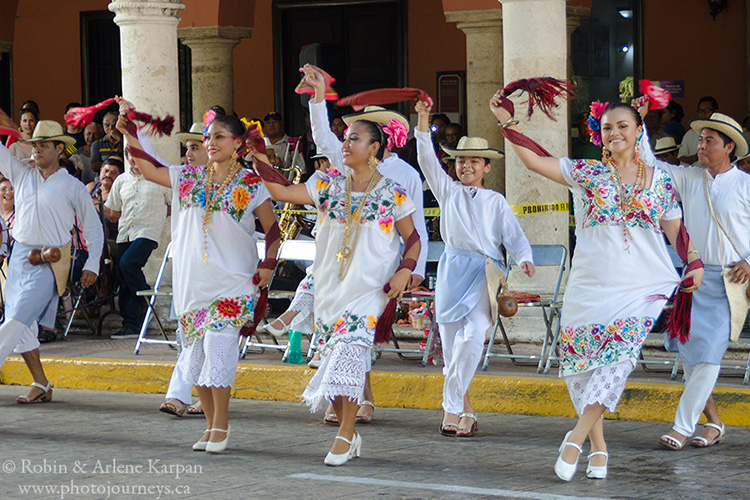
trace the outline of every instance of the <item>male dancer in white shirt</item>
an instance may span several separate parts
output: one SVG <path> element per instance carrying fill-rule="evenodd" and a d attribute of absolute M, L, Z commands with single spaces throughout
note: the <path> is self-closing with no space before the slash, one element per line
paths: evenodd
<path fill-rule="evenodd" d="M 5 147 L 0 146 L 0 172 L 11 181 L 16 193 L 16 221 L 13 234 L 15 242 L 8 269 L 4 323 L 0 327 L 0 365 L 11 352 L 22 354 L 34 380 L 28 393 L 16 399 L 19 404 L 46 402 L 51 401 L 52 389 L 41 365 L 37 335 L 38 325 L 53 328 L 58 304 L 58 289 L 51 265 L 47 261 L 33 266 L 26 257 L 31 250 L 54 247 L 62 248 L 70 242 L 75 217 L 79 218 L 82 224 L 84 238 L 88 244 L 89 255 L 81 277 L 82 287 L 89 287 L 96 281 L 104 239 L 103 229 L 91 198 L 84 185 L 59 166 L 59 155 L 76 140 L 64 134 L 61 125 L 53 121 L 39 121 L 30 140 L 35 167 L 30 166 L 13 157 Z M 70 259 L 70 254 L 62 255 L 61 259 Z"/>

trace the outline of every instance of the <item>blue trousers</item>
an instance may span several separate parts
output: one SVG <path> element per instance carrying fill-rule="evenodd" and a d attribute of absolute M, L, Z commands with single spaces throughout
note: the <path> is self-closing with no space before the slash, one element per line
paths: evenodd
<path fill-rule="evenodd" d="M 117 244 L 118 264 L 118 278 L 120 282 L 119 303 L 121 313 L 123 317 L 123 329 L 138 333 L 147 304 L 145 298 L 137 296 L 137 292 L 149 289 L 143 270 L 151 254 L 158 246 L 158 242 L 145 238 L 138 238 L 132 241 Z"/>

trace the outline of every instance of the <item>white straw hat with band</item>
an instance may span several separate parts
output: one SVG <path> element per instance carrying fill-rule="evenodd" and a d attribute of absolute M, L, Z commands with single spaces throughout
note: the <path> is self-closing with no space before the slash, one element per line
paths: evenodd
<path fill-rule="evenodd" d="M 442 146 L 443 151 L 454 158 L 460 156 L 486 158 L 490 160 L 500 159 L 504 156 L 503 152 L 489 147 L 488 141 L 484 138 L 463 136 L 455 149 Z"/>

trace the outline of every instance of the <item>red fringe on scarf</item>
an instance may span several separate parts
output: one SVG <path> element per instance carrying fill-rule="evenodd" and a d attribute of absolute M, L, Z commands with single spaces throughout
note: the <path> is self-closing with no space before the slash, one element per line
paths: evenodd
<path fill-rule="evenodd" d="M 692 293 L 685 293 L 679 290 L 675 296 L 673 307 L 667 319 L 667 328 L 671 339 L 677 338 L 679 342 L 684 344 L 689 338 L 691 322 Z M 688 249 L 690 239 L 684 223 L 681 223 L 680 229 L 675 244 L 675 249 L 678 255 L 683 262 L 687 263 L 688 257 Z M 703 267 L 703 263 L 699 258 L 687 265 L 687 272 Z M 686 278 L 681 284 L 682 287 L 688 287 L 693 286 L 693 282 L 692 278 Z"/>
<path fill-rule="evenodd" d="M 92 123 L 96 113 L 115 103 L 115 98 L 111 98 L 92 106 L 71 108 L 65 115 L 65 119 L 66 125 L 71 125 L 75 127 L 84 127 L 89 124 Z"/>
<path fill-rule="evenodd" d="M 538 78 L 520 79 L 509 83 L 503 90 L 503 95 L 507 97 L 516 91 L 526 92 L 529 96 L 527 101 L 528 105 L 528 116 L 531 117 L 533 113 L 534 107 L 537 107 L 551 119 L 556 122 L 556 118 L 552 116 L 551 109 L 558 106 L 558 99 L 562 98 L 569 100 L 575 97 L 573 90 L 576 87 L 570 82 L 549 77 L 536 77 Z"/>

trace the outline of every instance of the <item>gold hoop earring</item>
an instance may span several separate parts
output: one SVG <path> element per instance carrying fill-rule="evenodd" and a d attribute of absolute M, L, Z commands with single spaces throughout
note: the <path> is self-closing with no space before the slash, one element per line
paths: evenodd
<path fill-rule="evenodd" d="M 374 156 L 370 156 L 368 160 L 368 165 L 371 170 L 375 170 L 379 164 L 380 163 L 378 159 Z"/>

